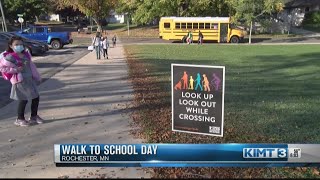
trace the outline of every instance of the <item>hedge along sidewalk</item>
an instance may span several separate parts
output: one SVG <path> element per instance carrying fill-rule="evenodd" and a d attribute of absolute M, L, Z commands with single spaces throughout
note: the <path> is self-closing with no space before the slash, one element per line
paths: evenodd
<path fill-rule="evenodd" d="M 38 178 L 42 177 L 49 178 L 55 178 L 63 176 L 71 178 L 82 177 L 98 178 L 101 177 L 139 178 L 143 177 L 147 178 L 151 176 L 141 169 L 131 168 L 56 168 L 53 159 L 53 144 L 72 143 L 142 143 L 142 139 L 133 138 L 129 133 L 132 129 L 129 125 L 131 120 L 128 115 L 129 111 L 126 104 L 132 102 L 132 87 L 127 80 L 127 67 L 122 48 L 119 44 L 116 48 L 110 48 L 110 60 L 96 60 L 95 56 L 95 52 L 90 53 L 50 79 L 40 85 L 40 102 L 39 113 L 45 120 L 44 124 L 27 127 L 16 127 L 13 123 L 16 117 L 17 102 L 13 102 L 0 109 L 0 149 L 1 153 L 0 170 L 0 177 L 9 178 Z M 30 104 L 27 107 L 26 119 L 29 114 Z"/>

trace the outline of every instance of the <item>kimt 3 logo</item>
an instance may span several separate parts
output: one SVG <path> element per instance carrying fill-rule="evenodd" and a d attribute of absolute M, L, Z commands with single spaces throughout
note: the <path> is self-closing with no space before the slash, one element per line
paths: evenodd
<path fill-rule="evenodd" d="M 287 149 L 283 148 L 243 148 L 243 158 L 287 158 Z"/>

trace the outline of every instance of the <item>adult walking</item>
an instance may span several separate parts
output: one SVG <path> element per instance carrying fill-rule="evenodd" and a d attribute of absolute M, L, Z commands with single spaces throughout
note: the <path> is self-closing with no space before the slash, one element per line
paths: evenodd
<path fill-rule="evenodd" d="M 184 74 L 182 78 L 181 79 L 183 82 L 183 89 L 188 89 L 188 75 L 186 71 L 184 71 Z"/>
<path fill-rule="evenodd" d="M 97 32 L 95 37 L 93 39 L 92 45 L 94 46 L 96 53 L 96 58 L 99 59 L 101 58 L 100 51 L 102 50 L 101 47 L 101 36 L 100 32 Z"/>
<path fill-rule="evenodd" d="M 39 73 L 35 65 L 31 59 L 31 55 L 24 49 L 23 41 L 21 37 L 13 36 L 9 41 L 7 50 L 3 53 L 3 57 L 1 58 L 0 69 L 5 80 L 9 80 L 12 85 L 11 91 L 10 98 L 18 101 L 17 116 L 18 116 L 14 123 L 15 125 L 20 126 L 28 126 L 31 124 L 37 123 L 39 124 L 43 123 L 43 119 L 38 115 L 39 98 L 39 94 L 37 84 L 42 81 Z M 31 116 L 27 121 L 25 118 L 25 108 L 29 100 L 32 102 L 31 107 Z"/>

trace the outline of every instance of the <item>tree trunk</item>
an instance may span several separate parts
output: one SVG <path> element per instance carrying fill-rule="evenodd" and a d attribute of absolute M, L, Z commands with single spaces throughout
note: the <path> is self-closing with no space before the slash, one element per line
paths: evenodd
<path fill-rule="evenodd" d="M 253 24 L 251 20 L 250 24 L 250 28 L 249 39 L 249 44 L 251 44 L 251 42 L 252 30 Z"/>
<path fill-rule="evenodd" d="M 98 26 L 97 31 L 98 32 L 102 32 L 102 27 L 98 19 L 99 18 L 92 17 L 94 18 L 92 18 L 97 25 Z"/>
<path fill-rule="evenodd" d="M 130 36 L 130 29 L 129 18 L 129 14 L 127 14 L 127 24 L 128 32 L 128 36 Z"/>
<path fill-rule="evenodd" d="M 36 20 L 36 22 L 39 22 L 39 17 L 37 16 L 35 16 Z"/>

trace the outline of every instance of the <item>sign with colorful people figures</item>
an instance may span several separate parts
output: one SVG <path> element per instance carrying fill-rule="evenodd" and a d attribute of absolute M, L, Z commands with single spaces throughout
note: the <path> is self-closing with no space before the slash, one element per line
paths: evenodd
<path fill-rule="evenodd" d="M 217 136 L 223 137 L 224 106 L 225 68 L 224 66 L 207 66 L 197 65 L 171 64 L 172 96 L 172 130 L 177 131 L 198 134 Z"/>

